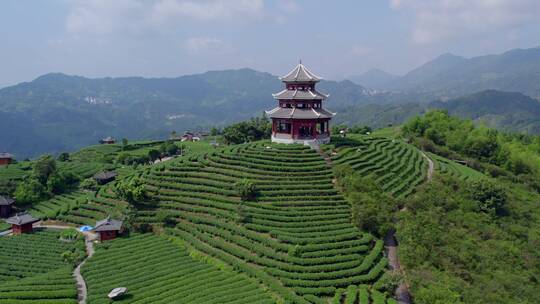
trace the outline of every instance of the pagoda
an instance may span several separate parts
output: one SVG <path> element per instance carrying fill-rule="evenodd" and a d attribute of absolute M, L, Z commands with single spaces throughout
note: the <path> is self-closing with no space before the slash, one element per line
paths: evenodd
<path fill-rule="evenodd" d="M 330 143 L 329 123 L 331 119 L 335 114 L 323 108 L 322 103 L 328 96 L 317 91 L 315 86 L 321 79 L 305 67 L 301 62 L 291 71 L 280 79 L 285 85 L 285 89 L 280 92 L 272 95 L 278 102 L 278 107 L 265 112 L 272 120 L 272 142 L 283 143 L 299 143 L 303 144 L 318 143 Z"/>

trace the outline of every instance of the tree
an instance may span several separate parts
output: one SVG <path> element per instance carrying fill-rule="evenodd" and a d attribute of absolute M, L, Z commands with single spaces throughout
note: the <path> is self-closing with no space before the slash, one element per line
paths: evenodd
<path fill-rule="evenodd" d="M 114 190 L 117 195 L 121 198 L 130 203 L 138 203 L 142 201 L 148 197 L 145 190 L 144 185 L 140 178 L 134 177 L 133 178 L 119 181 L 116 185 Z"/>
<path fill-rule="evenodd" d="M 66 162 L 70 160 L 70 154 L 66 152 L 65 152 L 58 154 L 57 160 L 61 162 Z"/>
<path fill-rule="evenodd" d="M 43 185 L 45 185 L 49 176 L 55 172 L 57 168 L 55 159 L 51 155 L 46 155 L 41 157 L 35 162 L 32 175 Z"/>
<path fill-rule="evenodd" d="M 353 126 L 350 130 L 351 133 L 361 134 L 365 134 L 369 132 L 372 132 L 372 128 L 368 126 L 356 125 L 357 126 Z"/>
<path fill-rule="evenodd" d="M 120 153 L 117 157 L 116 162 L 121 164 L 128 165 L 132 163 L 133 161 L 132 156 L 125 152 L 122 153 Z"/>
<path fill-rule="evenodd" d="M 243 201 L 249 201 L 254 200 L 257 196 L 258 192 L 256 187 L 254 183 L 251 181 L 247 179 L 243 179 L 235 183 L 235 188 L 238 192 L 239 195 Z"/>
<path fill-rule="evenodd" d="M 31 205 L 47 197 L 47 192 L 44 186 L 38 180 L 33 178 L 30 178 L 24 182 L 19 183 L 15 191 L 14 195 L 16 199 L 16 204 L 22 206 L 27 205 Z"/>
<path fill-rule="evenodd" d="M 126 138 L 122 138 L 121 142 L 122 144 L 122 150 L 127 150 L 128 144 L 128 139 Z"/>
<path fill-rule="evenodd" d="M 212 127 L 210 131 L 210 135 L 212 136 L 216 136 L 220 134 L 220 130 L 218 128 L 214 127 Z"/>
<path fill-rule="evenodd" d="M 226 127 L 223 131 L 223 137 L 226 143 L 233 144 L 237 144 L 259 140 L 265 138 L 269 138 L 271 133 L 271 124 L 267 117 L 263 115 L 262 117 L 253 118 L 249 121 L 245 121 Z"/>
<path fill-rule="evenodd" d="M 80 184 L 81 188 L 86 189 L 84 190 L 96 191 L 99 187 L 98 183 L 97 182 L 94 178 L 89 178 L 87 179 L 86 179 Z"/>
<path fill-rule="evenodd" d="M 47 189 L 50 193 L 56 194 L 60 194 L 67 191 L 70 188 L 77 184 L 81 179 L 80 177 L 69 171 L 65 172 L 61 172 L 57 171 L 50 175 L 46 183 Z"/>
<path fill-rule="evenodd" d="M 176 155 L 178 151 L 178 146 L 175 144 L 171 142 L 166 147 L 166 153 L 170 156 Z"/>
<path fill-rule="evenodd" d="M 338 186 L 352 206 L 352 219 L 356 226 L 365 231 L 368 231 L 380 237 L 384 237 L 391 229 L 394 229 L 393 216 L 395 209 L 395 202 L 392 197 L 384 193 L 384 192 L 372 177 L 363 177 L 358 174 L 348 165 L 343 165 L 335 167 L 334 172 Z"/>
<path fill-rule="evenodd" d="M 505 209 L 507 198 L 506 192 L 503 187 L 485 179 L 475 181 L 471 182 L 468 186 L 468 191 L 470 196 L 477 204 L 478 209 L 483 212 L 489 213 L 493 213 L 497 215 L 501 215 L 505 213 Z"/>
<path fill-rule="evenodd" d="M 157 159 L 161 159 L 161 154 L 158 150 L 152 149 L 148 151 L 148 156 L 150 160 L 151 161 L 153 162 L 157 160 Z"/>

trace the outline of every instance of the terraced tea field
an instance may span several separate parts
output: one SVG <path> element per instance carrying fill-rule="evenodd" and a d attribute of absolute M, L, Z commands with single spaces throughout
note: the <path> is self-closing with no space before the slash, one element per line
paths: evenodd
<path fill-rule="evenodd" d="M 87 201 L 91 195 L 83 191 L 75 191 L 70 193 L 59 195 L 57 195 L 50 199 L 45 201 L 40 202 L 32 206 L 28 211 L 35 217 L 41 219 L 52 218 L 56 218 L 62 213 L 66 213 L 70 210 L 75 208 L 87 202 Z"/>
<path fill-rule="evenodd" d="M 138 220 L 145 222 L 156 222 L 155 214 L 160 210 L 166 210 L 177 219 L 178 225 L 166 231 L 182 238 L 188 246 L 223 261 L 254 278 L 287 302 L 300 303 L 326 303 L 326 298 L 333 297 L 337 289 L 359 284 L 369 284 L 377 281 L 386 270 L 387 260 L 382 256 L 383 242 L 375 240 L 371 235 L 362 233 L 350 223 L 349 205 L 335 189 L 332 183 L 332 172 L 320 155 L 306 147 L 294 145 L 280 145 L 264 143 L 242 145 L 155 167 L 145 178 L 148 192 L 157 200 L 157 209 L 138 211 Z M 235 182 L 246 178 L 254 182 L 260 194 L 256 202 L 241 202 L 234 188 Z"/>
<path fill-rule="evenodd" d="M 337 153 L 331 157 L 334 165 L 345 164 L 349 165 L 358 172 L 363 175 L 374 175 L 377 182 L 381 185 L 384 190 L 399 198 L 405 197 L 413 192 L 415 187 L 424 181 L 426 177 L 427 167 L 427 163 L 418 150 L 411 145 L 395 140 L 379 137 L 370 137 L 366 136 L 356 140 L 347 140 L 344 145 L 336 148 Z"/>
<path fill-rule="evenodd" d="M 432 153 L 428 153 L 428 155 L 433 161 L 435 166 L 435 170 L 444 173 L 457 177 L 463 180 L 473 180 L 487 177 L 485 175 L 469 167 L 437 155 Z"/>
<path fill-rule="evenodd" d="M 82 273 L 87 282 L 89 291 L 88 304 L 111 303 L 107 296 L 111 288 L 121 286 L 128 288 L 128 293 L 122 300 L 114 301 L 120 303 L 244 303 L 248 304 L 255 303 L 275 303 L 268 293 L 264 291 L 258 283 L 230 270 L 221 270 L 215 266 L 193 259 L 183 247 L 163 237 L 148 234 L 144 235 L 132 235 L 128 238 L 115 240 L 107 244 L 108 248 L 98 247 L 96 253 L 83 267 Z"/>
<path fill-rule="evenodd" d="M 59 231 L 45 230 L 18 236 L 0 237 L 0 280 L 0 303 L 11 304 L 27 303 L 36 304 L 76 303 L 77 295 L 75 281 L 71 275 L 73 265 L 63 260 L 62 253 L 67 252 L 79 252 L 82 259 L 84 255 L 84 245 L 82 241 L 78 241 L 71 243 L 64 242 L 59 240 Z"/>
<path fill-rule="evenodd" d="M 126 202 L 117 199 L 110 186 L 101 189 L 97 195 L 93 194 L 87 194 L 79 198 L 73 208 L 70 208 L 56 216 L 55 218 L 62 221 L 79 225 L 95 225 L 96 221 L 104 219 L 109 215 L 116 218 L 122 218 L 128 205 Z"/>
<path fill-rule="evenodd" d="M 397 304 L 398 302 L 392 298 L 387 299 L 384 294 L 376 290 L 371 289 L 369 286 L 365 285 L 352 285 L 345 289 L 341 289 L 337 291 L 335 295 L 332 299 L 331 304 L 385 304 Z"/>

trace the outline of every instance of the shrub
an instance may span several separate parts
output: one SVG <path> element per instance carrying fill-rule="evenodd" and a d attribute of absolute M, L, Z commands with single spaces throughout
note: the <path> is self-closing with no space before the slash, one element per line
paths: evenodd
<path fill-rule="evenodd" d="M 241 179 L 243 180 L 239 181 L 235 184 L 235 188 L 239 195 L 243 201 L 251 201 L 256 199 L 258 193 L 255 184 L 251 181 L 247 179 Z"/>
<path fill-rule="evenodd" d="M 99 187 L 98 183 L 97 182 L 94 178 L 90 178 L 83 180 L 81 184 L 80 183 L 81 188 L 86 189 L 84 190 L 96 191 Z"/>
<path fill-rule="evenodd" d="M 163 210 L 159 210 L 156 215 L 156 219 L 158 222 L 163 223 L 164 226 L 173 226 L 177 223 L 176 222 L 174 215 L 171 213 Z"/>
<path fill-rule="evenodd" d="M 80 235 L 80 234 L 77 230 L 73 228 L 63 230 L 60 234 L 60 238 L 66 240 L 76 240 Z"/>

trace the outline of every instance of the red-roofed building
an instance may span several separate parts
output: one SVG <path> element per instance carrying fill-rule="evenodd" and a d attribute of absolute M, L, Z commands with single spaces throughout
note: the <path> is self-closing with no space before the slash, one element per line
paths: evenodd
<path fill-rule="evenodd" d="M 5 222 L 12 225 L 12 228 L 13 234 L 17 235 L 18 234 L 29 233 L 33 232 L 33 223 L 37 222 L 40 220 L 33 217 L 33 216 L 26 212 L 20 212 L 22 213 L 18 213 L 11 217 L 6 219 Z"/>
<path fill-rule="evenodd" d="M 13 159 L 13 155 L 12 155 L 8 153 L 0 153 L 0 165 L 7 165 L 11 163 Z"/>
<path fill-rule="evenodd" d="M 315 85 L 322 79 L 310 71 L 301 63 L 286 75 L 279 78 L 285 85 L 285 89 L 280 92 L 272 95 L 278 102 L 278 107 L 265 112 L 272 120 L 272 142 L 285 143 L 296 143 L 309 144 L 313 142 L 326 143 L 330 142 L 330 129 L 329 122 L 335 114 L 323 108 L 323 102 L 328 96 L 316 90 Z"/>

